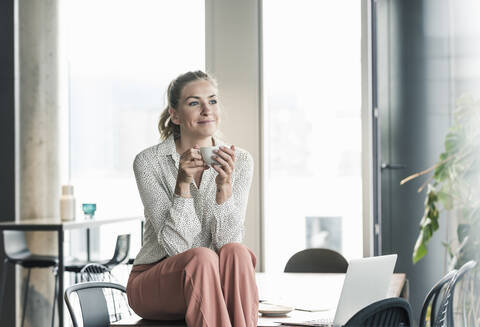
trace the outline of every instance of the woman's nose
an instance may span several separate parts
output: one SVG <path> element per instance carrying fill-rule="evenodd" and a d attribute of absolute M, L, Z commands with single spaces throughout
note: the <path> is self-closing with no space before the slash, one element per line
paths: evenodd
<path fill-rule="evenodd" d="M 208 103 L 203 103 L 202 106 L 202 112 L 203 114 L 207 114 L 211 112 L 212 110 L 211 105 Z"/>

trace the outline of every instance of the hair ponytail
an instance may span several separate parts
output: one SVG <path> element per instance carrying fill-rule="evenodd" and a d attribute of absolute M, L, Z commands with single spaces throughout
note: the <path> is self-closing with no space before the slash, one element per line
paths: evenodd
<path fill-rule="evenodd" d="M 175 139 L 178 139 L 180 136 L 180 127 L 172 122 L 170 118 L 169 107 L 167 106 L 163 111 L 160 116 L 158 127 L 160 134 L 161 139 L 164 140 L 168 138 L 169 136 L 173 134 Z"/>

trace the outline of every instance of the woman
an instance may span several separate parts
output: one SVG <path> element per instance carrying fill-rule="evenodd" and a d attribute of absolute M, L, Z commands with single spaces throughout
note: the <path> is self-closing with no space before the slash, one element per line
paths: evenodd
<path fill-rule="evenodd" d="M 256 326 L 258 315 L 258 294 L 255 278 L 256 257 L 248 248 L 241 244 L 244 229 L 243 225 L 253 170 L 253 159 L 247 151 L 226 145 L 214 135 L 219 123 L 219 107 L 216 83 L 210 76 L 202 71 L 184 73 L 171 82 L 167 91 L 168 105 L 160 117 L 159 128 L 163 142 L 139 153 L 134 160 L 134 171 L 146 218 L 144 244 L 136 258 L 127 284 L 127 293 L 130 306 L 139 316 L 149 319 L 165 320 L 184 319 L 189 326 L 229 327 Z M 200 155 L 199 147 L 221 145 L 220 150 L 215 152 L 214 159 L 220 164 L 207 166 Z"/>

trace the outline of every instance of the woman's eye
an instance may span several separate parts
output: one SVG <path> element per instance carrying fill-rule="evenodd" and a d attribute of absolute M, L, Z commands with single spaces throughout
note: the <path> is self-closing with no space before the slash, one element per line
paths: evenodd
<path fill-rule="evenodd" d="M 198 101 L 193 101 L 189 103 L 189 106 L 194 106 L 198 104 Z"/>
<path fill-rule="evenodd" d="M 217 102 L 217 100 L 210 100 L 210 104 L 216 104 Z"/>

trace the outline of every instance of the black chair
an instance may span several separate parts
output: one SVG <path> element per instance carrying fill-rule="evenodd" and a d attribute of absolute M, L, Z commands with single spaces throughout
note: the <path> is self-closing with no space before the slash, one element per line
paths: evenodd
<path fill-rule="evenodd" d="M 55 279 L 55 287 L 51 323 L 52 327 L 54 326 L 55 308 L 57 297 L 57 293 L 58 277 L 57 272 L 58 258 L 55 256 L 32 254 L 28 248 L 24 232 L 20 231 L 3 230 L 3 237 L 5 257 L 3 267 L 3 272 L 1 284 L 0 303 L 0 317 L 2 317 L 1 312 L 3 305 L 4 294 L 8 268 L 8 264 L 20 265 L 28 270 L 24 296 L 22 318 L 21 326 L 23 327 L 25 318 L 26 307 L 28 296 L 31 268 L 53 268 Z"/>
<path fill-rule="evenodd" d="M 389 327 L 408 326 L 412 326 L 412 312 L 410 304 L 405 299 L 397 297 L 380 300 L 373 303 L 362 309 L 348 320 L 344 327 Z"/>
<path fill-rule="evenodd" d="M 130 245 L 130 234 L 117 235 L 116 245 L 114 253 L 112 258 L 108 260 L 104 261 L 90 261 L 92 262 L 76 260 L 69 262 L 65 265 L 65 271 L 75 273 L 75 282 L 78 282 L 78 276 L 83 268 L 87 265 L 91 263 L 96 263 L 111 269 L 116 266 L 127 260 L 129 255 Z"/>
<path fill-rule="evenodd" d="M 338 252 L 324 248 L 309 248 L 296 253 L 289 259 L 285 267 L 284 272 L 307 273 L 346 273 L 348 266 L 347 260 Z"/>
<path fill-rule="evenodd" d="M 424 301 L 420 317 L 419 323 L 419 327 L 425 327 L 427 323 L 427 315 L 428 309 L 430 306 L 430 312 L 429 325 L 432 326 L 434 325 L 437 312 L 437 304 L 438 300 L 441 296 L 442 292 L 444 292 L 450 282 L 455 276 L 457 270 L 453 270 L 448 273 L 434 285 L 430 291 L 427 295 Z"/>
<path fill-rule="evenodd" d="M 89 282 L 78 284 L 68 287 L 65 291 L 64 298 L 72 320 L 74 327 L 79 327 L 78 320 L 74 304 L 72 293 L 77 294 L 83 325 L 85 327 L 98 327 L 103 326 L 108 327 L 110 323 L 115 321 L 111 321 L 109 312 L 111 311 L 111 304 L 108 303 L 104 294 L 104 291 L 117 292 L 117 302 L 113 304 L 118 312 L 124 309 L 125 314 L 122 318 L 129 315 L 128 302 L 126 298 L 126 290 L 124 286 L 118 284 L 106 282 Z"/>
<path fill-rule="evenodd" d="M 81 282 L 104 282 L 115 283 L 119 284 L 119 282 L 114 276 L 109 268 L 100 264 L 93 263 L 87 265 L 80 270 Z M 123 298 L 117 299 L 118 295 L 110 289 L 109 295 L 111 295 L 107 297 L 107 304 L 110 300 L 111 306 L 114 309 L 109 312 L 112 321 L 116 321 L 121 319 L 125 317 L 125 312 L 117 312 L 118 306 L 116 302 L 125 300 Z M 133 315 L 129 308 L 126 310 L 129 315 Z"/>
<path fill-rule="evenodd" d="M 463 265 L 455 274 L 451 281 L 449 282 L 443 297 L 437 314 L 435 320 L 434 327 L 445 327 L 443 326 L 453 327 L 454 325 L 453 305 L 454 299 L 455 288 L 459 281 L 460 281 L 470 272 L 474 269 L 477 263 L 472 260 Z"/>
<path fill-rule="evenodd" d="M 101 282 L 88 282 L 74 285 L 65 290 L 64 298 L 73 323 L 73 327 L 79 327 L 78 318 L 81 314 L 84 327 L 108 327 L 114 320 L 108 318 L 113 316 L 109 313 L 112 309 L 105 295 L 106 291 L 115 292 L 121 295 L 122 303 L 128 306 L 128 302 L 126 298 L 126 290 L 124 286 L 115 283 Z M 186 327 L 185 320 L 173 320 L 153 321 L 140 319 L 136 316 L 131 316 L 132 320 L 125 323 L 129 325 L 142 326 Z M 76 293 L 77 297 L 74 297 L 72 293 Z M 79 310 L 75 309 L 79 306 Z"/>

